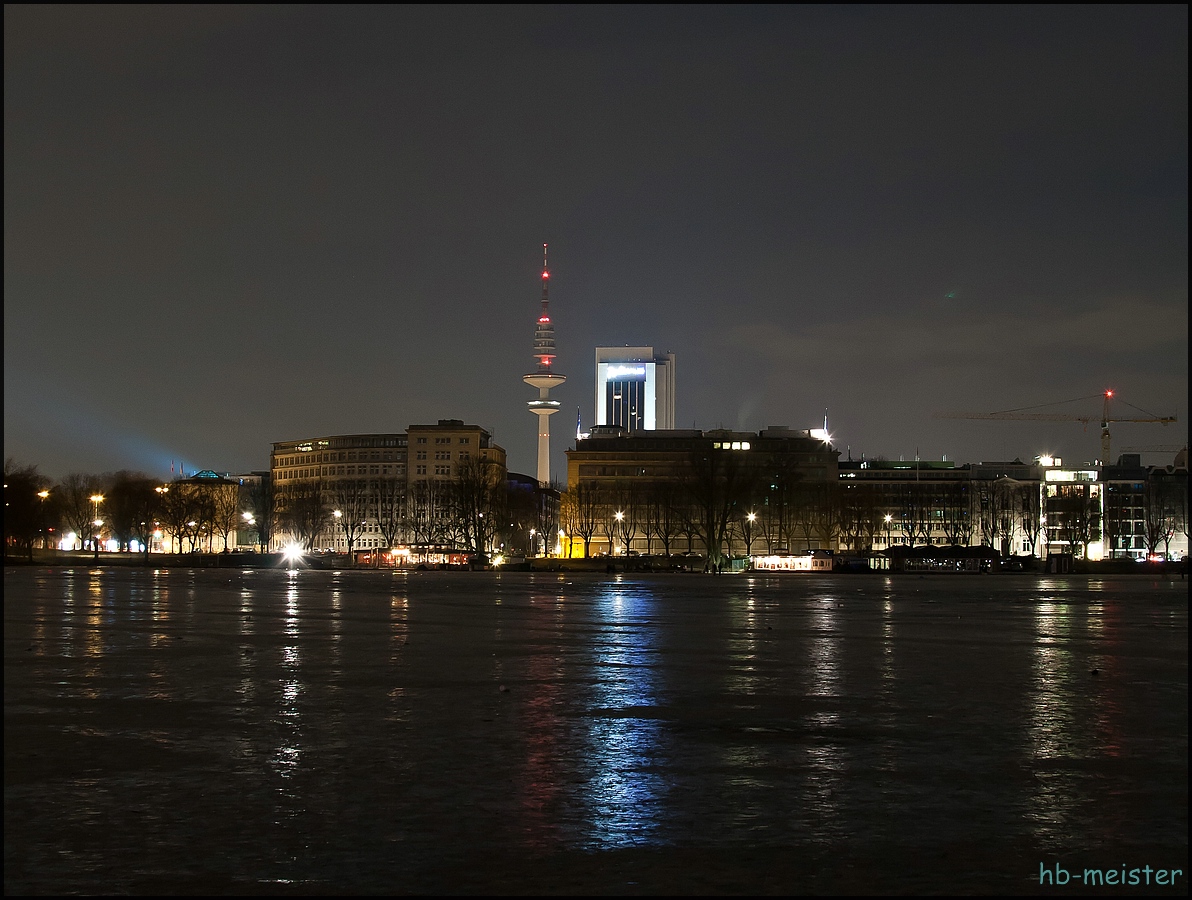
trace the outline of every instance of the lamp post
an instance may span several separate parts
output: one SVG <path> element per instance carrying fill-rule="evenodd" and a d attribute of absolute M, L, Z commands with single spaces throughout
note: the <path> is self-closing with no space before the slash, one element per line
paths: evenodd
<path fill-rule="evenodd" d="M 536 557 L 536 529 L 530 527 L 529 531 L 530 545 L 530 553 L 531 557 Z"/>
<path fill-rule="evenodd" d="M 44 505 L 45 501 L 49 496 L 49 490 L 43 490 L 36 493 L 40 500 L 39 507 L 39 531 L 42 535 L 43 549 L 47 549 L 46 545 L 47 539 L 45 535 L 45 520 Z"/>
<path fill-rule="evenodd" d="M 90 496 L 90 499 L 93 503 L 94 516 L 93 521 L 95 532 L 92 539 L 95 558 L 98 559 L 99 553 L 99 540 L 98 529 L 103 524 L 102 520 L 98 518 L 98 505 L 105 499 L 103 495 L 98 493 Z"/>
<path fill-rule="evenodd" d="M 751 548 L 753 537 L 753 530 L 756 519 L 756 514 L 751 511 L 746 515 L 744 526 L 744 533 L 746 544 L 746 556 L 751 559 L 752 553 Z"/>
<path fill-rule="evenodd" d="M 154 491 L 158 494 L 158 502 L 159 508 L 163 507 L 166 499 L 165 495 L 169 492 L 169 487 L 164 485 L 155 487 Z M 170 550 L 166 551 L 163 542 L 162 549 L 162 553 L 173 552 L 173 532 L 171 529 L 171 543 Z"/>
<path fill-rule="evenodd" d="M 614 534 L 623 538 L 624 532 L 622 524 L 624 519 L 624 511 L 617 511 L 614 516 L 616 524 L 614 527 Z M 627 547 L 625 547 L 626 553 L 627 557 Z"/>
<path fill-rule="evenodd" d="M 884 517 L 885 530 L 886 534 L 886 546 L 887 552 L 890 548 L 891 534 L 892 515 L 887 513 Z"/>
<path fill-rule="evenodd" d="M 255 527 L 256 523 L 254 514 L 250 512 L 242 512 L 242 517 L 245 522 L 247 529 L 252 532 L 255 532 Z"/>

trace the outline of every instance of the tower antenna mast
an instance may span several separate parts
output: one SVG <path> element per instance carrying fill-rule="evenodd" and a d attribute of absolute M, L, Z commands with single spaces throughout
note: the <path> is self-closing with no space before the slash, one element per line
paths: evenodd
<path fill-rule="evenodd" d="M 549 310 L 548 282 L 550 277 L 547 259 L 547 244 L 543 243 L 543 258 L 541 310 L 537 322 L 534 338 L 534 356 L 537 361 L 536 371 L 523 376 L 523 382 L 539 391 L 538 399 L 527 402 L 528 409 L 538 417 L 538 446 L 537 479 L 542 486 L 550 485 L 549 417 L 559 410 L 560 402 L 549 398 L 549 390 L 566 382 L 566 377 L 554 371 L 555 347 L 554 332 Z"/>

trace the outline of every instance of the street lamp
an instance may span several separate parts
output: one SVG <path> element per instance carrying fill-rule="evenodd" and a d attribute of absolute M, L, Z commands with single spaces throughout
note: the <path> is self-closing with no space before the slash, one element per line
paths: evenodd
<path fill-rule="evenodd" d="M 887 513 L 884 517 L 884 521 L 886 534 L 886 549 L 889 550 L 891 537 L 890 536 L 892 521 L 892 515 Z"/>
<path fill-rule="evenodd" d="M 530 551 L 531 557 L 536 557 L 536 531 L 533 527 L 529 529 L 530 545 Z"/>
<path fill-rule="evenodd" d="M 49 496 L 49 490 L 43 490 L 36 493 L 40 500 L 39 509 L 39 531 L 42 532 L 43 550 L 46 549 L 45 524 L 44 502 Z"/>
<path fill-rule="evenodd" d="M 755 512 L 751 511 L 746 516 L 744 529 L 746 545 L 746 556 L 751 558 L 752 555 L 751 548 L 753 537 L 753 528 L 757 518 Z"/>
<path fill-rule="evenodd" d="M 614 528 L 614 532 L 622 536 L 623 537 L 624 533 L 622 525 L 624 518 L 624 511 L 617 511 L 614 516 L 615 520 L 617 524 Z"/>
<path fill-rule="evenodd" d="M 154 488 L 159 498 L 158 503 L 160 508 L 164 504 L 165 496 L 169 491 L 169 487 L 165 485 L 161 485 Z M 171 531 L 171 545 L 169 551 L 166 550 L 163 541 L 161 545 L 161 553 L 173 552 L 173 534 Z"/>
<path fill-rule="evenodd" d="M 90 499 L 93 503 L 94 517 L 94 525 L 97 531 L 93 536 L 93 547 L 96 560 L 99 554 L 98 533 L 98 528 L 103 524 L 98 515 L 98 505 L 105 500 L 104 495 L 96 493 L 90 496 Z"/>

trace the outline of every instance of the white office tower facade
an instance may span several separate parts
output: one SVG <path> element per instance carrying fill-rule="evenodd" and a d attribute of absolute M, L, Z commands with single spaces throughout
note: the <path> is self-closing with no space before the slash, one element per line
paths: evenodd
<path fill-rule="evenodd" d="M 541 306 L 534 337 L 534 356 L 537 361 L 536 371 L 523 376 L 523 382 L 539 390 L 539 398 L 527 402 L 528 409 L 538 417 L 538 454 L 536 478 L 541 485 L 548 486 L 550 482 L 550 452 L 549 417 L 558 411 L 560 402 L 549 398 L 549 390 L 566 382 L 566 377 L 554 371 L 555 345 L 553 326 L 549 312 L 548 286 L 549 276 L 546 258 L 546 244 L 544 244 L 544 261 L 542 275 L 542 289 Z"/>
<path fill-rule="evenodd" d="M 672 352 L 656 353 L 652 347 L 624 347 L 596 347 L 595 424 L 619 426 L 627 431 L 658 430 L 674 430 L 675 402 L 675 356 Z"/>

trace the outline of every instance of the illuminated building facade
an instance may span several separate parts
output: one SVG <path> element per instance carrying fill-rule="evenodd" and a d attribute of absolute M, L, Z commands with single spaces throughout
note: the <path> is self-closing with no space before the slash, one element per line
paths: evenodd
<path fill-rule="evenodd" d="M 487 429 L 455 419 L 442 419 L 433 425 L 411 425 L 406 433 L 342 435 L 274 443 L 270 475 L 280 526 L 272 543 L 274 550 L 298 541 L 321 551 L 348 552 L 348 533 L 343 523 L 352 522 L 352 551 L 383 551 L 399 545 L 413 544 L 443 548 L 453 545 L 453 487 L 478 471 L 474 461 L 493 462 L 492 482 L 503 485 L 507 475 L 505 450 L 493 442 Z M 313 538 L 300 534 L 301 512 L 305 513 Z"/>
<path fill-rule="evenodd" d="M 675 421 L 675 355 L 671 352 L 656 354 L 653 347 L 633 347 L 596 347 L 595 426 L 618 426 L 628 431 L 673 430 Z"/>
<path fill-rule="evenodd" d="M 411 425 L 406 436 L 408 443 L 408 472 L 407 479 L 410 484 L 435 478 L 457 478 L 470 460 L 484 460 L 496 463 L 503 477 L 506 470 L 506 454 L 504 449 L 492 442 L 492 435 L 481 426 L 465 424 L 462 420 L 442 419 L 435 425 Z"/>
<path fill-rule="evenodd" d="M 570 537 L 571 555 L 622 555 L 705 552 L 709 510 L 717 508 L 714 541 L 723 556 L 738 557 L 760 551 L 833 549 L 837 540 L 810 520 L 797 519 L 797 511 L 809 508 L 802 497 L 822 494 L 837 483 L 839 452 L 813 430 L 771 427 L 759 432 L 676 430 L 629 431 L 615 426 L 596 426 L 567 453 L 569 507 L 563 526 Z"/>

